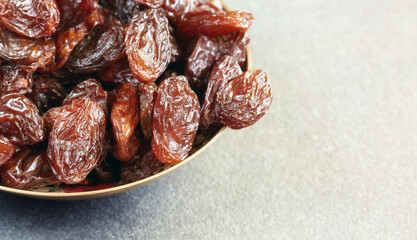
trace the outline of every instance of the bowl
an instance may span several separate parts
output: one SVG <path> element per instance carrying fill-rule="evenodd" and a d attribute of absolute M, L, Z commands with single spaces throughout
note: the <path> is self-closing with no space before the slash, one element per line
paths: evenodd
<path fill-rule="evenodd" d="M 76 200 L 96 198 L 113 195 L 131 190 L 140 187 L 156 180 L 174 171 L 194 158 L 207 148 L 227 129 L 223 127 L 207 136 L 198 134 L 190 154 L 186 159 L 179 163 L 173 164 L 165 164 L 158 172 L 151 176 L 138 181 L 121 185 L 103 184 L 105 185 L 91 187 L 87 185 L 83 185 L 69 186 L 64 189 L 56 185 L 43 187 L 29 191 L 16 189 L 3 186 L 0 186 L 0 191 L 31 198 L 54 200 Z M 248 45 L 247 50 L 247 58 L 246 65 L 243 70 L 250 70 L 252 66 L 251 53 Z M 230 11 L 230 9 L 224 1 L 221 1 L 225 10 Z"/>

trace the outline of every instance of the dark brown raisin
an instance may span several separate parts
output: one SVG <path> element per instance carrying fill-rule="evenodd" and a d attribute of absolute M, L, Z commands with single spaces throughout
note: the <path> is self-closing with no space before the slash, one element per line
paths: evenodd
<path fill-rule="evenodd" d="M 61 32 L 67 30 L 68 28 L 76 26 L 82 22 L 97 8 L 98 4 L 98 0 L 55 0 L 59 8 L 61 14 L 60 19 L 59 25 L 56 31 Z"/>
<path fill-rule="evenodd" d="M 104 90 L 101 85 L 97 80 L 93 79 L 88 79 L 77 85 L 71 92 L 64 100 L 62 104 L 64 105 L 69 104 L 75 99 L 89 98 L 94 101 L 102 108 L 105 113 L 107 113 L 107 91 Z"/>
<path fill-rule="evenodd" d="M 23 95 L 31 92 L 32 90 L 33 77 L 33 73 L 29 73 L 22 69 L 17 65 L 12 62 L 1 66 L 0 69 L 2 76 L 0 91 L 1 94 L 14 93 L 18 93 Z"/>
<path fill-rule="evenodd" d="M 134 15 L 143 10 L 142 6 L 134 2 L 134 0 L 100 0 L 100 4 L 113 12 L 117 19 L 126 24 L 130 22 Z"/>
<path fill-rule="evenodd" d="M 148 146 L 142 149 L 141 152 L 124 165 L 121 170 L 121 178 L 124 183 L 128 183 L 138 181 L 148 177 L 160 170 L 162 164 L 156 157 L 153 152 L 151 147 Z"/>
<path fill-rule="evenodd" d="M 129 83 L 133 85 L 135 87 L 139 87 L 144 84 L 134 78 L 132 73 L 130 69 L 128 59 L 125 57 L 98 72 L 99 79 L 103 82 L 107 83 L 112 86 L 116 86 L 120 85 L 124 83 Z"/>
<path fill-rule="evenodd" d="M 63 101 L 67 94 L 63 87 L 57 79 L 47 76 L 39 75 L 34 79 L 33 90 L 28 96 L 35 104 L 42 115 L 44 113 L 51 108 L 56 107 L 61 105 Z"/>

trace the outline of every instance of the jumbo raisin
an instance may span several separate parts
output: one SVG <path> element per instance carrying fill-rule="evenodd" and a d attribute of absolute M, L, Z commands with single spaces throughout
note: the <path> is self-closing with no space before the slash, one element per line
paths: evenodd
<path fill-rule="evenodd" d="M 156 97 L 156 93 L 157 87 L 155 83 L 147 83 L 142 86 L 139 91 L 140 95 L 140 124 L 141 128 L 146 140 L 150 141 L 151 140 L 153 135 L 152 130 L 152 124 L 153 110 Z"/>
<path fill-rule="evenodd" d="M 230 128 L 235 129 L 239 129 L 250 126 L 258 121 L 269 110 L 272 100 L 272 92 L 271 83 L 266 74 L 261 70 L 252 70 L 246 72 L 231 80 L 218 92 L 215 105 L 219 114 L 219 118 L 221 122 Z"/>
<path fill-rule="evenodd" d="M 77 85 L 71 92 L 64 100 L 62 104 L 64 105 L 69 104 L 75 99 L 89 98 L 94 101 L 102 108 L 105 113 L 107 113 L 107 91 L 104 90 L 101 85 L 97 80 L 93 79 L 88 79 Z"/>
<path fill-rule="evenodd" d="M 47 157 L 53 172 L 57 179 L 68 184 L 74 184 L 83 181 L 87 176 L 97 165 L 101 161 L 103 157 L 105 134 L 105 129 L 106 121 L 104 112 L 98 104 L 88 98 L 74 100 L 69 104 L 62 107 L 67 109 L 67 113 L 55 119 L 52 129 L 49 135 L 47 153 Z"/>
<path fill-rule="evenodd" d="M 60 32 L 67 30 L 69 28 L 77 25 L 84 21 L 93 11 L 95 11 L 98 5 L 98 0 L 55 0 L 59 8 L 61 14 L 60 17 L 60 22 L 57 31 Z"/>
<path fill-rule="evenodd" d="M 31 93 L 27 95 L 35 104 L 42 115 L 44 113 L 51 108 L 56 107 L 61 105 L 63 101 L 67 94 L 65 90 L 58 80 L 54 78 L 42 75 L 38 75 L 34 80 L 33 89 Z"/>
<path fill-rule="evenodd" d="M 55 0 L 0 0 L 0 18 L 4 26 L 13 31 L 23 36 L 34 38 L 48 37 L 52 36 L 55 32 L 60 20 L 60 13 Z"/>
<path fill-rule="evenodd" d="M 143 82 L 151 82 L 156 80 L 164 71 L 167 67 L 171 59 L 171 52 L 170 33 L 167 19 L 162 9 L 148 9 L 135 15 L 126 30 L 125 42 L 126 46 L 126 53 L 129 60 L 130 67 L 135 78 Z"/>
<path fill-rule="evenodd" d="M 185 76 L 179 76 L 166 79 L 158 86 L 153 115 L 153 131 L 152 148 L 154 153 L 161 162 L 168 163 L 175 163 L 180 162 L 187 157 L 194 141 L 198 127 L 200 116 L 200 105 L 197 96 L 190 87 Z"/>

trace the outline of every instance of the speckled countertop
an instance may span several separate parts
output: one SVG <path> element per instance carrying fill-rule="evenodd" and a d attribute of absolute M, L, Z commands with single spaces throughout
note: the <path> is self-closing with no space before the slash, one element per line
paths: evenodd
<path fill-rule="evenodd" d="M 417 13 L 417 2 L 413 0 L 384 1 L 376 0 L 281 0 L 238 1 L 228 0 L 233 9 L 244 8 L 253 12 L 258 21 L 251 27 L 254 68 L 264 68 L 272 79 L 275 96 L 272 108 L 268 115 L 253 127 L 239 131 L 228 130 L 206 151 L 179 169 L 157 181 L 135 190 L 112 197 L 82 201 L 62 202 L 34 200 L 0 193 L 0 239 L 417 239 Z"/>

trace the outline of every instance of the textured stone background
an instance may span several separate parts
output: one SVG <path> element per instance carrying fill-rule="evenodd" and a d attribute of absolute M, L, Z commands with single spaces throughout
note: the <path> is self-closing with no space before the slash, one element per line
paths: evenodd
<path fill-rule="evenodd" d="M 5 239 L 140 239 L 409 239 L 417 238 L 417 36 L 417 2 L 413 0 L 267 0 L 249 1 L 227 0 L 233 9 L 244 8 L 253 12 L 257 20 L 251 31 L 254 68 L 265 68 L 273 82 L 275 97 L 272 108 L 268 115 L 253 127 L 240 131 L 229 130 L 206 151 L 173 173 L 142 188 L 112 197 L 84 201 L 60 202 L 33 200 L 0 193 L 0 238 Z"/>

